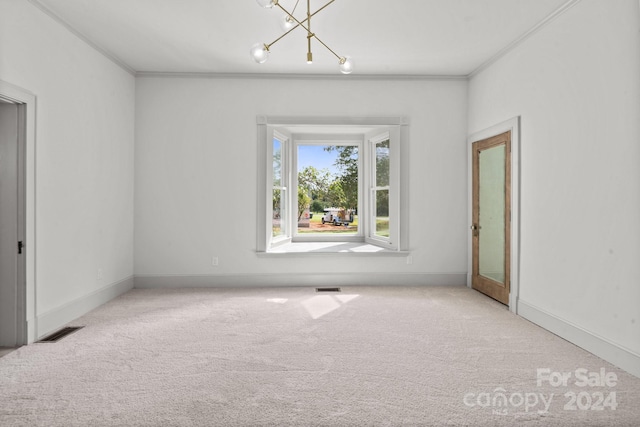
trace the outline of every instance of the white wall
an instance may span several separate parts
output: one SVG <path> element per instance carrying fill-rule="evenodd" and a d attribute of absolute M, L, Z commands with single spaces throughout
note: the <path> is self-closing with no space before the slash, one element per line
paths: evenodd
<path fill-rule="evenodd" d="M 321 80 L 299 79 L 227 79 L 138 77 L 136 85 L 136 153 L 135 262 L 136 284 L 148 283 L 148 276 L 201 275 L 212 278 L 239 275 L 262 277 L 280 273 L 304 275 L 344 274 L 356 276 L 374 273 L 403 274 L 462 274 L 459 284 L 463 284 L 466 271 L 466 110 L 467 82 L 463 80 L 374 81 L 351 79 Z M 414 263 L 408 266 L 405 257 L 377 258 L 370 257 L 260 258 L 256 255 L 257 133 L 256 119 L 258 115 L 319 116 L 407 116 L 410 121 L 410 244 Z M 184 277 L 167 282 L 177 286 L 185 284 Z M 215 268 L 210 261 L 214 255 L 219 257 L 219 265 Z"/>
<path fill-rule="evenodd" d="M 27 1 L 0 0 L 0 79 L 34 93 L 37 97 L 36 176 L 36 248 L 26 248 L 35 252 L 37 261 L 36 282 L 36 301 L 40 335 L 74 317 L 67 310 L 111 285 L 131 279 L 133 272 L 133 159 L 135 79 Z M 103 274 L 98 278 L 98 268 Z"/>
<path fill-rule="evenodd" d="M 471 79 L 469 90 L 469 134 L 474 133 L 515 116 L 521 116 L 521 258 L 520 297 L 522 305 L 569 325 L 576 337 L 583 332 L 636 355 L 635 364 L 640 353 L 640 194 L 640 16 L 638 0 L 583 0 L 501 59 Z"/>

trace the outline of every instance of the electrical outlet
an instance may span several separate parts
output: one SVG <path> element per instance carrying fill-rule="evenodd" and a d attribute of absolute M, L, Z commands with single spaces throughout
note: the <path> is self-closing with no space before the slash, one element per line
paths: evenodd
<path fill-rule="evenodd" d="M 409 265 L 411 265 L 413 262 L 412 256 L 407 256 L 406 260 L 406 264 Z"/>
<path fill-rule="evenodd" d="M 103 272 L 102 268 L 98 268 L 97 271 L 97 278 L 98 280 L 102 280 L 103 278 Z"/>
<path fill-rule="evenodd" d="M 214 266 L 218 266 L 219 264 L 219 260 L 217 256 L 213 256 L 212 261 L 212 265 Z"/>

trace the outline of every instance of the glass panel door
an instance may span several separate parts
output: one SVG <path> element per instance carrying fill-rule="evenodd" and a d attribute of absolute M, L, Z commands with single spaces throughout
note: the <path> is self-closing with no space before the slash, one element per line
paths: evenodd
<path fill-rule="evenodd" d="M 511 174 L 511 131 L 473 143 L 473 182 L 472 243 L 472 287 L 505 304 L 509 303 L 510 281 L 510 235 L 511 231 L 510 216 L 511 202 L 510 198 L 511 186 L 510 178 Z"/>
<path fill-rule="evenodd" d="M 479 242 L 479 274 L 500 283 L 505 284 L 505 154 L 506 145 L 499 145 L 479 152 L 479 202 L 480 206 L 479 213 L 479 227 L 480 231 Z"/>

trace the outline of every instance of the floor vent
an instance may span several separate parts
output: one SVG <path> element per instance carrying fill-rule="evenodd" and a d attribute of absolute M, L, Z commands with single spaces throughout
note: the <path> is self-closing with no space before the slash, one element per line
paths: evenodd
<path fill-rule="evenodd" d="M 65 327 L 37 341 L 39 343 L 54 343 L 79 330 L 83 328 L 83 326 L 78 327 Z"/>
<path fill-rule="evenodd" d="M 341 292 L 341 289 L 337 287 L 325 287 L 321 288 L 316 288 L 316 292 Z"/>

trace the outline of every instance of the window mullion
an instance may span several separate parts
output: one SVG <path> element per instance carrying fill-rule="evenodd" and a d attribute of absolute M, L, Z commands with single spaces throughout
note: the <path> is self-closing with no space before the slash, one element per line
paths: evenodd
<path fill-rule="evenodd" d="M 295 166 L 294 143 L 292 135 L 290 135 L 287 141 L 286 150 L 287 156 L 286 160 L 287 170 L 287 178 L 284 184 L 286 185 L 287 189 L 286 193 L 288 198 L 288 207 L 287 230 L 286 235 L 288 240 L 291 241 L 295 229 L 294 226 L 294 219 L 296 216 L 297 209 L 294 205 L 297 194 L 295 190 L 294 174 Z"/>

